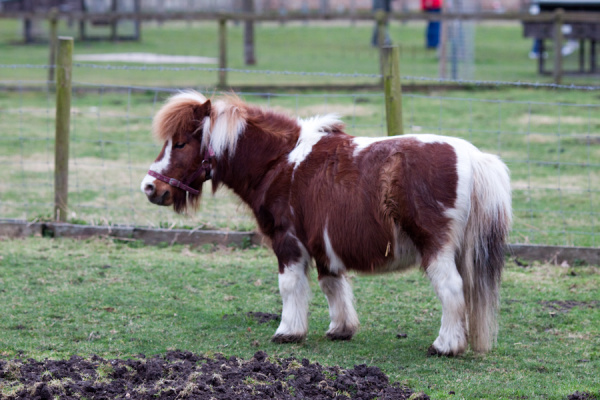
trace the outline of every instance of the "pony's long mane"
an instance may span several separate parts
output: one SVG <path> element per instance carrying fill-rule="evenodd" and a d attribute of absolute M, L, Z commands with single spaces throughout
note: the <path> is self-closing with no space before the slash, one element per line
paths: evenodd
<path fill-rule="evenodd" d="M 254 127 L 266 134 L 278 136 L 286 136 L 296 131 L 298 127 L 296 120 L 284 114 L 264 109 L 259 106 L 250 106 L 237 96 L 232 94 L 215 99 L 212 107 L 210 119 L 205 121 L 203 132 L 203 148 L 210 144 L 218 158 L 227 152 L 231 157 L 235 152 L 238 139 L 247 127 Z"/>
<path fill-rule="evenodd" d="M 199 122 L 195 121 L 194 108 L 195 105 L 202 104 L 208 100 L 200 93 L 193 91 L 184 91 L 169 98 L 167 102 L 161 108 L 154 117 L 152 125 L 152 131 L 155 138 L 160 141 L 164 142 L 172 138 L 177 132 L 189 130 L 193 123 Z"/>
<path fill-rule="evenodd" d="M 218 158 L 227 152 L 231 156 L 235 153 L 238 139 L 248 126 L 252 126 L 265 133 L 277 136 L 283 136 L 288 135 L 295 131 L 299 125 L 297 120 L 283 113 L 264 109 L 258 106 L 251 106 L 234 94 L 230 94 L 210 99 L 212 104 L 210 116 L 202 121 L 197 121 L 194 112 L 194 107 L 205 103 L 208 99 L 200 93 L 191 90 L 179 93 L 169 98 L 153 119 L 152 129 L 154 137 L 158 140 L 163 142 L 173 138 L 177 132 L 195 130 L 199 123 L 203 132 L 202 145 L 204 149 L 211 147 Z"/>

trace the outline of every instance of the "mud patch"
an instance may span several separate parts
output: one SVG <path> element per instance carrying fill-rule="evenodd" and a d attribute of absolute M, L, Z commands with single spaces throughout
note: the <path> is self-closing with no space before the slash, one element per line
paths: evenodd
<path fill-rule="evenodd" d="M 600 397 L 591 394 L 592 393 L 586 392 L 582 392 L 576 391 L 576 392 L 572 394 L 567 397 L 568 400 L 596 400 L 600 398 Z M 600 396 L 600 392 L 597 394 Z"/>
<path fill-rule="evenodd" d="M 280 316 L 276 314 L 267 313 L 259 312 L 248 312 L 246 315 L 251 318 L 255 320 L 260 324 L 269 323 L 267 322 L 276 321 L 280 321 Z"/>
<path fill-rule="evenodd" d="M 97 356 L 87 359 L 75 356 L 67 360 L 26 360 L 0 361 L 0 377 L 3 382 L 4 399 L 82 399 L 145 399 L 152 398 L 171 399 L 182 398 L 205 399 L 299 399 L 303 398 L 318 399 L 430 399 L 426 394 L 415 394 L 409 389 L 396 384 L 390 384 L 388 378 L 379 368 L 360 365 L 348 370 L 337 367 L 324 367 L 317 363 L 311 363 L 306 359 L 298 360 L 294 358 L 276 359 L 259 350 L 250 361 L 218 355 L 212 358 L 201 356 L 190 352 L 172 351 L 163 355 L 147 358 L 143 355 L 127 360 L 106 360 Z"/>
<path fill-rule="evenodd" d="M 547 308 L 550 312 L 566 313 L 576 307 L 587 308 L 596 308 L 600 307 L 600 301 L 592 301 L 582 302 L 570 300 L 558 300 L 554 301 L 542 301 L 539 303 Z"/>

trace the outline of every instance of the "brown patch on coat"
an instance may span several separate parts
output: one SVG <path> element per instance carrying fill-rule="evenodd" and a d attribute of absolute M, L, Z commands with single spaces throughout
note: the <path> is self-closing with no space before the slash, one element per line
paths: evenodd
<path fill-rule="evenodd" d="M 423 143 L 415 139 L 409 138 L 400 141 L 398 149 L 386 159 L 381 170 L 380 180 L 381 184 L 380 199 L 381 208 L 385 218 L 391 219 L 393 223 L 406 232 L 422 255 L 422 267 L 426 268 L 432 258 L 448 239 L 450 219 L 443 214 L 446 210 L 455 206 L 458 175 L 456 167 L 457 158 L 453 148 L 448 143 Z"/>

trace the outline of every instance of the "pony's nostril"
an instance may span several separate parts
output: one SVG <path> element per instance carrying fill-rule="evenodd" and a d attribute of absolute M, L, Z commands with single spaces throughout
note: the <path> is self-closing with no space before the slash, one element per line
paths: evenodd
<path fill-rule="evenodd" d="M 153 183 L 149 183 L 145 185 L 144 190 L 145 194 L 148 196 L 152 196 L 155 192 L 155 186 Z"/>

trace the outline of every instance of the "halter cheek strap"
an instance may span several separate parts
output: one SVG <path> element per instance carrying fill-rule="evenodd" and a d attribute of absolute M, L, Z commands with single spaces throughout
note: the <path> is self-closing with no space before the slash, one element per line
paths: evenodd
<path fill-rule="evenodd" d="M 177 179 L 171 178 L 151 170 L 148 171 L 148 174 L 153 177 L 174 187 L 176 187 L 188 192 L 193 195 L 198 195 L 199 191 L 189 186 L 197 177 L 201 172 L 205 171 L 205 181 L 212 178 L 212 159 L 215 154 L 213 149 L 209 146 L 204 155 L 201 165 L 188 180 L 188 184 L 185 184 Z"/>

